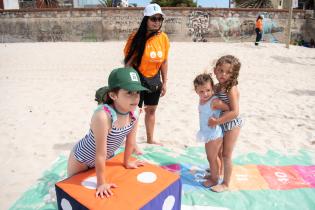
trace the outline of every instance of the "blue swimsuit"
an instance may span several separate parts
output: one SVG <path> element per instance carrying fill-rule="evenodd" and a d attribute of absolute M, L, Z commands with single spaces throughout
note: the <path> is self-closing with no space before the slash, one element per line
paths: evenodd
<path fill-rule="evenodd" d="M 115 151 L 122 145 L 126 137 L 132 129 L 137 119 L 137 117 L 131 111 L 130 114 L 132 119 L 130 123 L 122 128 L 118 128 L 114 127 L 114 123 L 117 119 L 117 115 L 113 108 L 106 104 L 98 106 L 97 111 L 102 109 L 106 112 L 111 116 L 112 123 L 112 127 L 107 137 L 107 155 L 106 159 L 109 159 L 114 156 Z M 96 145 L 94 135 L 92 130 L 90 129 L 87 135 L 83 138 L 75 145 L 73 150 L 75 158 L 80 162 L 86 164 L 90 168 L 96 167 L 95 166 Z"/>
<path fill-rule="evenodd" d="M 212 140 L 215 140 L 219 138 L 222 138 L 223 136 L 222 128 L 218 125 L 214 127 L 209 127 L 208 122 L 209 118 L 213 117 L 215 118 L 219 118 L 221 111 L 219 110 L 213 110 L 211 107 L 212 101 L 217 98 L 216 96 L 212 96 L 206 103 L 198 106 L 199 113 L 199 117 L 200 129 L 197 134 L 197 140 L 206 143 Z"/>

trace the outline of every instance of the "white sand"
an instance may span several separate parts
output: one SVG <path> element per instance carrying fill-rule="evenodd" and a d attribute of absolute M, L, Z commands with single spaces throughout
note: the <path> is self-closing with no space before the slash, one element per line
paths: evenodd
<path fill-rule="evenodd" d="M 93 102 L 95 90 L 106 82 L 107 75 L 112 68 L 122 66 L 122 56 L 123 42 L 107 42 L 105 43 L 34 43 L 0 44 L 0 129 L 1 143 L 0 154 L 2 162 L 1 177 L 0 209 L 7 209 L 28 187 L 32 185 L 60 154 L 67 154 L 75 142 L 85 134 L 88 129 L 91 115 L 97 103 Z M 297 152 L 301 149 L 315 150 L 315 49 L 292 46 L 287 50 L 283 44 L 263 44 L 257 48 L 251 43 L 171 43 L 169 62 L 169 78 L 167 95 L 161 99 L 157 115 L 156 138 L 162 141 L 166 147 L 172 147 L 176 151 L 195 144 L 195 134 L 198 128 L 197 97 L 193 90 L 192 81 L 195 76 L 211 66 L 212 60 L 226 54 L 236 55 L 242 62 L 239 87 L 241 95 L 241 114 L 246 120 L 234 152 L 235 156 L 252 152 L 262 154 L 268 150 L 274 150 L 284 153 Z M 142 115 L 139 130 L 138 141 L 141 147 L 145 146 L 145 131 Z"/>

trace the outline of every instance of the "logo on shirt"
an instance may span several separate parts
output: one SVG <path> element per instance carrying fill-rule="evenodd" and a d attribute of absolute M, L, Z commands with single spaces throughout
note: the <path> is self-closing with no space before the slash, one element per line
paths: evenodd
<path fill-rule="evenodd" d="M 158 56 L 160 58 L 162 58 L 163 54 L 162 51 L 154 52 L 156 51 L 151 51 L 150 54 L 150 58 L 154 59 L 155 58 Z"/>
<path fill-rule="evenodd" d="M 161 58 L 162 58 L 163 53 L 161 52 L 163 51 L 158 51 L 157 54 L 158 57 Z"/>

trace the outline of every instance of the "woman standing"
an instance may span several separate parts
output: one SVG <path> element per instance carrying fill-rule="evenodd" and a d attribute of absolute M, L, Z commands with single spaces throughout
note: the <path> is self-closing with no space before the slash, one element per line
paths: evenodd
<path fill-rule="evenodd" d="M 167 80 L 168 63 L 167 63 L 169 47 L 169 41 L 167 36 L 164 32 L 160 31 L 164 18 L 161 8 L 158 4 L 150 4 L 144 8 L 144 16 L 137 31 L 131 34 L 124 49 L 125 58 L 124 60 L 125 66 L 130 66 L 134 68 L 138 71 L 144 86 L 151 90 L 151 92 L 141 93 L 139 105 L 140 109 L 144 103 L 145 117 L 145 122 L 147 138 L 147 143 L 152 144 L 162 144 L 157 141 L 154 138 L 155 115 L 159 100 L 159 98 L 165 95 L 167 88 L 166 86 Z"/>
<path fill-rule="evenodd" d="M 256 40 L 255 45 L 257 46 L 262 38 L 263 26 L 263 16 L 261 15 L 259 15 L 256 20 L 256 25 L 255 29 L 256 35 Z"/>

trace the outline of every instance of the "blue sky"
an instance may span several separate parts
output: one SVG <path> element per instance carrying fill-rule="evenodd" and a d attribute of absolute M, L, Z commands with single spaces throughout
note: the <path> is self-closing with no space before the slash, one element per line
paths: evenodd
<path fill-rule="evenodd" d="M 203 7 L 207 7 L 224 8 L 228 8 L 229 6 L 229 0 L 193 0 L 198 3 L 198 5 L 202 6 Z M 131 3 L 135 3 L 139 6 L 145 6 L 151 2 L 151 0 L 128 0 L 129 4 Z"/>

